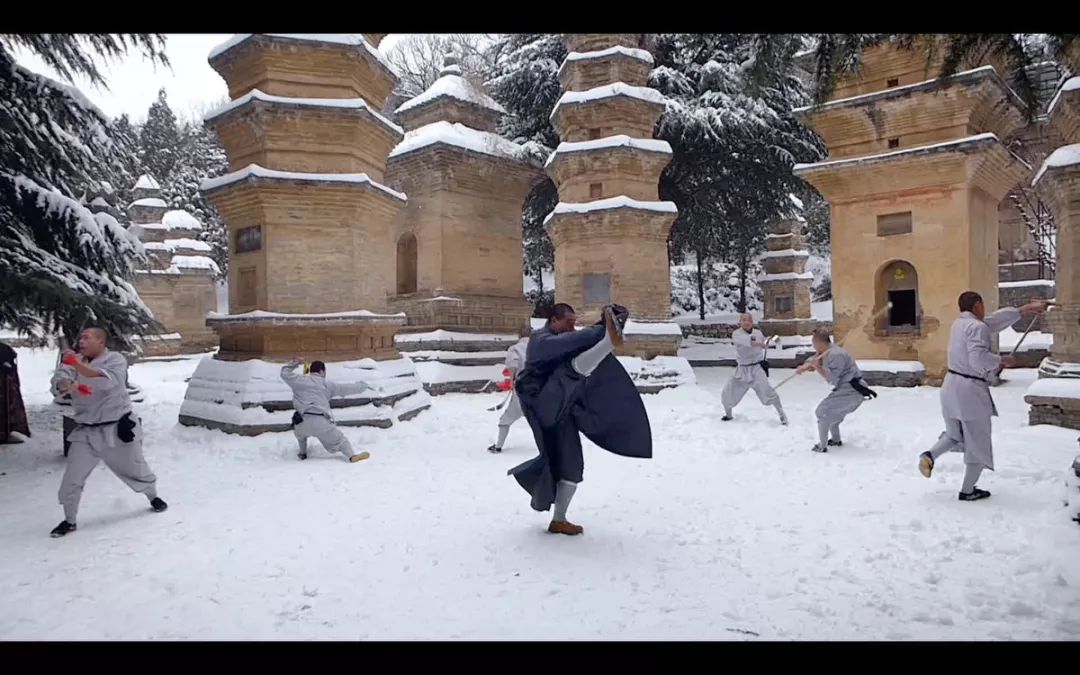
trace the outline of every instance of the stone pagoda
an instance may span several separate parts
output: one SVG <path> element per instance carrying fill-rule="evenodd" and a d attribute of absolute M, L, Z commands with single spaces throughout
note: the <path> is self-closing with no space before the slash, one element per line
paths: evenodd
<path fill-rule="evenodd" d="M 212 317 L 207 323 L 220 335 L 221 349 L 214 360 L 203 360 L 191 381 L 180 421 L 248 434 L 289 429 L 291 395 L 278 376 L 279 363 L 295 356 L 338 363 L 330 368 L 330 378 L 372 382 L 375 394 L 350 400 L 337 418 L 339 423 L 384 426 L 413 415 L 429 404 L 410 362 L 399 354 L 393 339 L 406 316 L 387 313 L 387 300 L 394 287 L 393 223 L 407 196 L 383 184 L 387 154 L 403 137 L 402 129 L 378 113 L 396 84 L 396 77 L 376 48 L 384 34 L 243 34 L 212 50 L 208 62 L 226 81 L 232 101 L 205 119 L 221 138 L 231 173 L 205 182 L 201 188 L 229 225 L 229 315 Z"/>
<path fill-rule="evenodd" d="M 758 281 L 764 295 L 764 318 L 759 324 L 766 334 L 783 336 L 810 335 L 817 325 L 811 315 L 811 289 L 814 274 L 805 271 L 809 255 L 803 244 L 803 220 L 794 218 L 774 221 L 767 226 L 766 245 L 767 250 L 762 258 L 764 272 Z"/>
<path fill-rule="evenodd" d="M 670 273 L 666 240 L 677 214 L 675 203 L 658 200 L 659 177 L 672 158 L 669 143 L 651 138 L 654 126 L 665 107 L 665 97 L 645 85 L 654 61 L 648 52 L 636 47 L 642 42 L 639 34 L 574 34 L 566 36 L 569 52 L 558 74 L 564 90 L 550 117 L 562 141 L 545 166 L 557 186 L 560 201 L 545 223 L 555 250 L 556 300 L 572 304 L 584 321 L 594 320 L 603 305 L 617 302 L 631 309 L 631 321 L 626 328 L 626 343 L 618 353 L 648 358 L 676 354 L 682 333 L 671 319 Z"/>
<path fill-rule="evenodd" d="M 407 134 L 391 152 L 387 165 L 387 183 L 409 195 L 409 202 L 395 222 L 396 284 L 392 307 L 407 314 L 411 330 L 442 329 L 467 332 L 514 333 L 530 318 L 532 308 L 522 295 L 521 252 L 521 206 L 529 191 L 543 176 L 537 165 L 528 161 L 526 149 L 496 134 L 496 125 L 506 111 L 477 85 L 465 79 L 455 57 L 448 56 L 439 78 L 426 91 L 401 105 L 395 113 Z"/>
<path fill-rule="evenodd" d="M 220 272 L 216 263 L 209 257 L 211 246 L 198 238 L 202 232 L 202 225 L 195 217 L 183 210 L 167 210 L 166 204 L 160 197 L 160 186 L 150 175 L 143 175 L 136 182 L 133 192 L 135 199 L 128 207 L 129 229 L 142 242 L 147 255 L 147 267 L 136 270 L 135 289 L 164 329 L 163 333 L 135 340 L 144 356 L 160 356 L 211 351 L 218 346 L 217 336 L 206 324 L 207 315 L 217 312 L 217 296 L 215 278 Z"/>
<path fill-rule="evenodd" d="M 813 184 L 830 203 L 832 224 L 832 283 L 836 335 L 857 358 L 922 362 L 928 382 L 939 383 L 945 374 L 948 327 L 958 314 L 956 299 L 963 290 L 977 290 L 992 310 L 998 298 L 998 204 L 1031 168 L 1009 152 L 1001 140 L 1024 124 L 1024 106 L 991 65 L 970 68 L 940 83 L 941 50 L 928 66 L 927 51 L 884 44 L 864 50 L 860 73 L 839 83 L 833 99 L 820 106 L 799 110 L 829 146 L 829 160 L 795 167 L 796 174 Z"/>
<path fill-rule="evenodd" d="M 499 379 L 506 348 L 517 341 L 519 328 L 528 324 L 533 306 L 523 297 L 521 266 L 521 206 L 531 188 L 543 178 L 543 172 L 523 147 L 498 135 L 495 128 L 506 111 L 477 85 L 464 77 L 456 56 L 447 55 L 439 78 L 424 92 L 400 105 L 395 114 L 407 133 L 390 154 L 387 166 L 387 184 L 410 195 L 406 208 L 399 213 L 395 225 L 396 292 L 390 306 L 408 316 L 407 335 L 398 335 L 398 345 L 410 354 L 429 392 L 480 391 L 488 380 Z M 476 369 L 488 365 L 490 373 Z"/>
<path fill-rule="evenodd" d="M 1051 353 L 1039 367 L 1040 379 L 1031 385 L 1024 400 L 1031 405 L 1029 416 L 1032 424 L 1048 423 L 1080 430 L 1080 75 L 1080 47 L 1074 47 L 1067 57 L 1065 65 L 1074 76 L 1066 80 L 1050 105 L 1048 112 L 1050 123 L 1064 143 L 1049 155 L 1035 176 L 1033 185 L 1052 211 L 1057 229 L 1056 244 L 1056 304 L 1049 313 L 1048 322 L 1054 338 Z"/>

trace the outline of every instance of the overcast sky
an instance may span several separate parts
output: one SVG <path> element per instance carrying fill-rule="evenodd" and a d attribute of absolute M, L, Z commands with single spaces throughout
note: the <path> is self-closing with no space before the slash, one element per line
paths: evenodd
<path fill-rule="evenodd" d="M 227 94 L 225 83 L 207 62 L 207 57 L 212 48 L 230 38 L 232 34 L 167 34 L 166 52 L 171 64 L 171 69 L 153 65 L 140 54 L 132 51 L 123 61 L 108 61 L 103 71 L 109 86 L 108 90 L 97 88 L 80 79 L 73 83 L 111 118 L 126 113 L 135 121 L 144 118 L 151 103 L 156 99 L 158 90 L 163 87 L 167 90 L 170 106 L 179 117 L 190 117 L 207 104 L 225 98 Z M 19 50 L 14 54 L 20 64 L 34 71 L 58 80 L 63 80 L 34 54 Z M 381 42 L 379 50 L 385 53 L 406 34 L 390 34 Z"/>

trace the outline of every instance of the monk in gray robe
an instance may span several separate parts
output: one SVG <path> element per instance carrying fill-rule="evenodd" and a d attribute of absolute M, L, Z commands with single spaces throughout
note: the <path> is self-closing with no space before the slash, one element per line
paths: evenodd
<path fill-rule="evenodd" d="M 847 350 L 833 344 L 829 333 L 822 328 L 813 332 L 812 343 L 816 354 L 795 370 L 800 374 L 813 370 L 818 373 L 834 388 L 817 407 L 815 411 L 820 441 L 811 448 L 815 452 L 827 453 L 829 447 L 838 447 L 843 445 L 840 432 L 840 423 L 850 414 L 860 407 L 865 400 L 876 397 L 876 393 L 869 388 L 864 380 L 854 358 Z"/>
<path fill-rule="evenodd" d="M 511 395 L 501 416 L 498 423 L 498 438 L 495 444 L 489 446 L 488 451 L 494 453 L 501 453 L 511 426 L 524 416 L 521 406 L 519 396 L 511 386 Z M 530 337 L 532 330 L 530 324 L 523 324 L 519 331 L 519 341 L 509 348 L 505 362 L 505 370 L 509 372 L 511 383 L 515 381 L 524 366 Z"/>
<path fill-rule="evenodd" d="M 725 411 L 722 421 L 731 421 L 733 408 L 740 402 L 749 390 L 753 389 L 762 405 L 775 407 L 781 424 L 786 425 L 788 421 L 778 395 L 769 382 L 766 355 L 767 343 L 761 331 L 754 327 L 751 315 L 745 312 L 740 318 L 740 327 L 733 332 L 732 337 L 735 346 L 737 367 L 733 376 L 729 379 L 721 393 L 721 401 Z"/>
<path fill-rule="evenodd" d="M 1045 311 L 1045 303 L 1041 301 L 1032 302 L 1019 308 L 1003 308 L 988 316 L 981 296 L 972 290 L 959 295 L 958 303 L 960 314 L 951 327 L 948 349 L 948 369 L 940 392 L 941 408 L 946 428 L 932 448 L 919 456 L 919 470 L 927 479 L 931 476 L 936 460 L 945 453 L 951 451 L 963 452 L 966 469 L 959 497 L 963 501 L 975 501 L 990 497 L 991 492 L 976 488 L 976 482 L 985 468 L 994 469 L 991 436 L 991 419 L 997 412 L 990 391 L 990 378 L 1000 367 L 1015 368 L 1016 362 L 1012 356 L 999 356 L 991 353 L 991 338 L 1020 319 L 1022 313 L 1038 314 Z"/>
<path fill-rule="evenodd" d="M 89 327 L 81 331 L 78 354 L 67 348 L 62 352 L 62 364 L 53 374 L 52 385 L 57 392 L 72 394 L 73 419 L 76 425 L 69 437 L 70 447 L 58 497 L 66 518 L 50 533 L 54 537 L 60 537 L 76 530 L 76 520 L 81 496 L 86 480 L 99 462 L 103 462 L 111 471 L 134 491 L 146 496 L 154 512 L 166 511 L 167 505 L 156 493 L 156 477 L 143 457 L 141 420 L 134 416 L 127 386 L 127 361 L 123 355 L 106 349 L 108 335 L 103 328 Z"/>
<path fill-rule="evenodd" d="M 298 458 L 306 460 L 308 439 L 312 437 L 316 438 L 328 452 L 342 454 L 352 463 L 370 458 L 369 452 L 355 452 L 350 442 L 334 423 L 330 402 L 331 398 L 363 392 L 371 388 L 365 382 L 347 383 L 334 382 L 326 379 L 326 365 L 321 361 L 312 361 L 308 374 L 297 373 L 295 369 L 304 363 L 302 359 L 294 359 L 281 368 L 281 378 L 293 391 L 293 431 L 299 446 Z"/>

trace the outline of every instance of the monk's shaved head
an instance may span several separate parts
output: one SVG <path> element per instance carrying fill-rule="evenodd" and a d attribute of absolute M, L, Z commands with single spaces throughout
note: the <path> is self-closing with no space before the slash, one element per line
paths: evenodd
<path fill-rule="evenodd" d="M 108 334 L 106 330 L 100 327 L 93 326 L 85 328 L 83 333 L 89 333 L 99 340 L 103 342 L 107 342 L 108 338 Z"/>
<path fill-rule="evenodd" d="M 108 338 L 108 334 L 106 330 L 97 326 L 87 326 L 81 333 L 79 339 L 79 351 L 85 356 L 92 359 L 104 352 L 107 346 Z"/>

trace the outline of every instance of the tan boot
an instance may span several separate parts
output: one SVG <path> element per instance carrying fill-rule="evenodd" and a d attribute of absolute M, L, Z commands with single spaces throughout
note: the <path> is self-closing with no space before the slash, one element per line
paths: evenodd
<path fill-rule="evenodd" d="M 571 523 L 568 521 L 553 521 L 549 524 L 548 531 L 550 533 L 555 533 L 573 536 L 574 535 L 579 535 L 583 533 L 583 529 L 581 526 Z"/>
<path fill-rule="evenodd" d="M 624 342 L 623 336 L 616 322 L 610 306 L 603 309 L 604 321 L 608 336 L 614 346 L 617 347 L 622 346 Z"/>
<path fill-rule="evenodd" d="M 364 460 L 368 459 L 370 456 L 370 452 L 364 451 L 350 457 L 349 460 L 351 463 L 355 463 Z"/>

